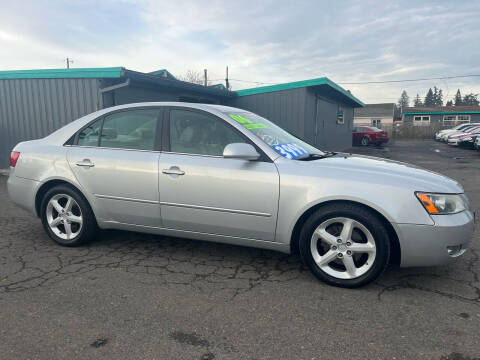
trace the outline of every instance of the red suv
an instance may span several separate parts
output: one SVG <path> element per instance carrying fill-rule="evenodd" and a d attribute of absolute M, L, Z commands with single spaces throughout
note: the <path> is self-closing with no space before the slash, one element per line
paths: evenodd
<path fill-rule="evenodd" d="M 380 145 L 389 141 L 388 133 L 382 130 L 372 126 L 361 126 L 353 128 L 353 132 L 352 141 L 353 145 L 358 145 L 367 146 L 370 144 Z"/>

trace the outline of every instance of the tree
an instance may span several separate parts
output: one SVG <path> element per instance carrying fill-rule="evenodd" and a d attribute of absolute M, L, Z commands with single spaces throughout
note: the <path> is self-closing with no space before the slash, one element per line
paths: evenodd
<path fill-rule="evenodd" d="M 443 91 L 435 86 L 434 85 L 433 96 L 433 106 L 437 107 L 438 106 L 442 106 L 443 104 Z"/>
<path fill-rule="evenodd" d="M 454 104 L 455 106 L 459 106 L 463 105 L 463 100 L 461 94 L 460 89 L 458 89 L 454 99 Z"/>
<path fill-rule="evenodd" d="M 424 106 L 435 106 L 434 103 L 434 94 L 431 88 L 430 88 L 427 93 L 424 99 Z"/>
<path fill-rule="evenodd" d="M 443 93 L 442 89 L 439 89 L 436 101 L 436 106 L 443 106 Z"/>
<path fill-rule="evenodd" d="M 423 106 L 423 104 L 422 100 L 419 95 L 418 92 L 414 100 L 414 106 L 418 107 Z"/>
<path fill-rule="evenodd" d="M 453 101 L 452 100 L 448 100 L 446 103 L 446 106 L 453 106 Z"/>
<path fill-rule="evenodd" d="M 181 75 L 177 77 L 177 79 L 183 81 L 201 85 L 204 85 L 204 76 L 202 72 L 194 70 L 189 70 L 183 75 Z M 208 82 L 208 85 L 211 85 L 211 82 Z"/>
<path fill-rule="evenodd" d="M 401 95 L 401 96 L 398 101 L 398 106 L 401 110 L 402 109 L 409 106 L 409 101 L 410 103 L 409 97 L 406 91 L 404 89 Z"/>
<path fill-rule="evenodd" d="M 463 105 L 479 105 L 480 102 L 479 102 L 478 98 L 479 94 L 475 94 L 471 93 L 470 94 L 466 94 L 463 98 L 462 106 Z"/>

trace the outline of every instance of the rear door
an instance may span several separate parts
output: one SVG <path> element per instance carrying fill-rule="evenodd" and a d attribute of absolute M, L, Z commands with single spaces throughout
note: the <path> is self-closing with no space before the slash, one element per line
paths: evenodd
<path fill-rule="evenodd" d="M 158 162 L 159 154 L 158 143 L 160 136 L 161 123 L 160 118 L 161 108 L 136 108 L 110 113 L 90 124 L 79 132 L 76 137 L 75 144 L 69 149 L 67 156 L 70 167 L 83 189 L 91 195 L 94 200 L 97 215 L 101 220 L 117 222 L 128 224 L 148 226 L 161 226 L 158 186 Z"/>

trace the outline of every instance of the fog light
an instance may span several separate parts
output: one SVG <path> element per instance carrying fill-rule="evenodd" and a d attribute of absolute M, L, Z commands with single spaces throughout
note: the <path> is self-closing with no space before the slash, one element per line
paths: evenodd
<path fill-rule="evenodd" d="M 461 255 L 467 250 L 461 245 L 455 245 L 453 246 L 447 246 L 447 249 L 449 256 L 454 257 L 456 257 Z"/>

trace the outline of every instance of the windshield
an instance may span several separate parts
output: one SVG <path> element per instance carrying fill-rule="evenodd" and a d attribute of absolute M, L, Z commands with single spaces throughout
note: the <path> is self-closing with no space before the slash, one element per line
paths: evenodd
<path fill-rule="evenodd" d="M 316 148 L 297 138 L 268 120 L 260 116 L 250 112 L 242 111 L 236 112 L 226 112 L 227 116 L 239 123 L 282 156 L 288 159 L 300 159 L 312 154 L 324 155 L 324 152 Z"/>
<path fill-rule="evenodd" d="M 382 131 L 382 130 L 376 127 L 370 126 L 369 128 L 374 131 Z"/>

